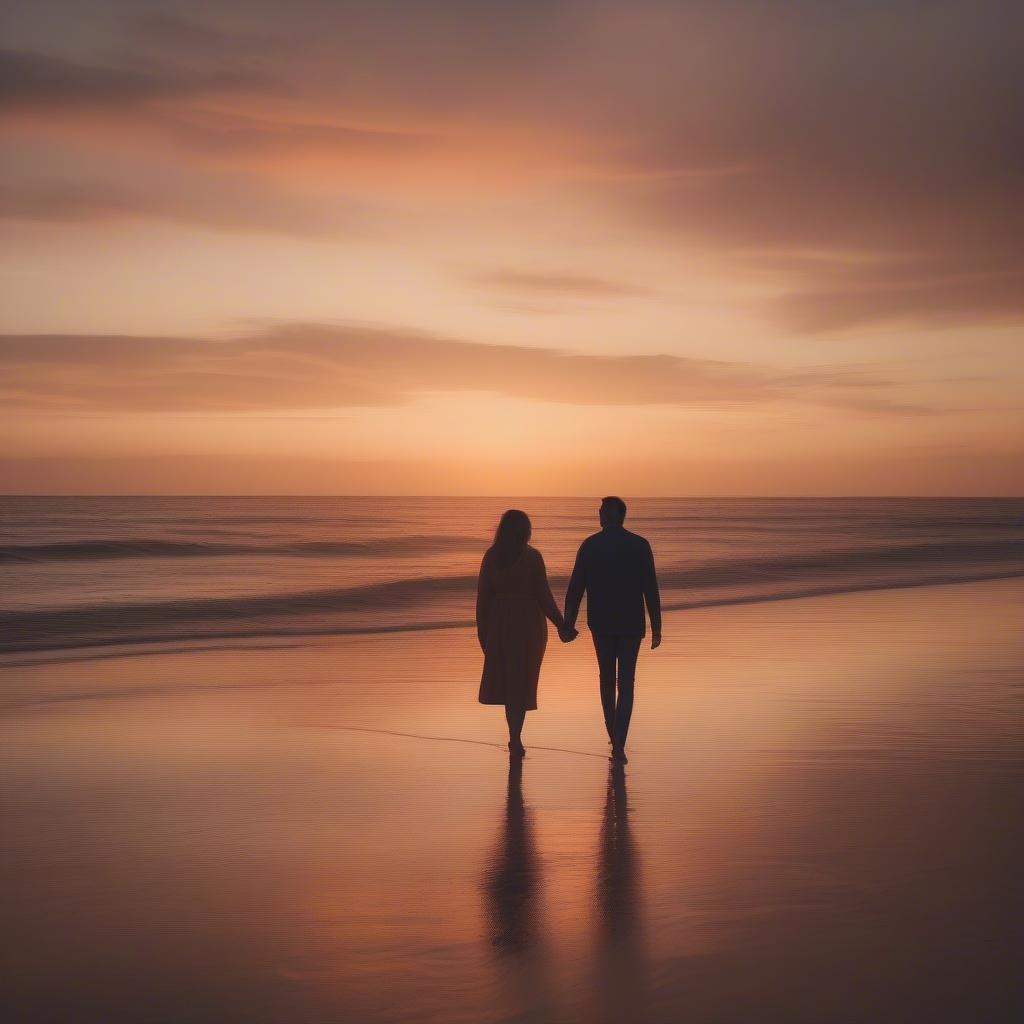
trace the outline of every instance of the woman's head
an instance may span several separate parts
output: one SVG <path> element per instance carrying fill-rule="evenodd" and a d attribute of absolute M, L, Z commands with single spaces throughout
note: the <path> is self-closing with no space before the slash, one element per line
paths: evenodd
<path fill-rule="evenodd" d="M 530 539 L 532 532 L 531 522 L 526 513 L 517 509 L 509 509 L 503 513 L 496 530 L 492 548 L 500 565 L 505 566 L 509 565 L 517 559 Z"/>

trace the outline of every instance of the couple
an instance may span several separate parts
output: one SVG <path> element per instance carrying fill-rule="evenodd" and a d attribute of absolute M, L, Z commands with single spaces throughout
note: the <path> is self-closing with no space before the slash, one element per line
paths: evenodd
<path fill-rule="evenodd" d="M 562 642 L 572 642 L 578 635 L 575 624 L 582 599 L 587 594 L 587 618 L 598 662 L 601 700 L 614 763 L 626 764 L 625 746 L 632 709 L 636 660 L 645 631 L 645 604 L 651 621 L 652 649 L 661 644 L 661 609 L 652 549 L 645 539 L 625 529 L 626 503 L 619 497 L 605 497 L 598 512 L 602 530 L 586 539 L 580 547 L 566 594 L 564 616 L 558 609 L 549 586 L 541 552 L 530 546 L 531 524 L 526 513 L 513 508 L 502 515 L 492 545 L 484 555 L 478 582 L 476 621 L 484 662 L 479 698 L 483 704 L 504 705 L 509 731 L 509 752 L 517 758 L 526 755 L 521 738 L 526 712 L 535 709 L 539 675 L 547 640 L 547 618 L 555 624 Z"/>

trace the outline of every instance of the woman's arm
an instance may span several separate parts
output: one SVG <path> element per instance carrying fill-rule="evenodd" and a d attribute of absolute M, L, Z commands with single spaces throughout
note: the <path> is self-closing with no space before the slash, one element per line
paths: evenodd
<path fill-rule="evenodd" d="M 491 600 L 491 592 L 488 568 L 488 556 L 486 553 L 481 564 L 478 580 L 476 608 L 476 623 L 478 639 L 481 649 L 485 651 L 485 639 L 487 632 L 487 623 Z"/>
<path fill-rule="evenodd" d="M 561 632 L 565 626 L 565 620 L 554 599 L 550 588 L 546 572 L 546 568 L 543 558 L 540 553 L 536 551 L 536 560 L 534 580 L 535 593 L 539 604 L 545 615 L 556 627 Z"/>

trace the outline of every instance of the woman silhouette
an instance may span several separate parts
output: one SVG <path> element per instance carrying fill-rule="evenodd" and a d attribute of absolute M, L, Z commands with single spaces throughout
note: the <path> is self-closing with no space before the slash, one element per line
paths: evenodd
<path fill-rule="evenodd" d="M 542 555 L 529 544 L 532 530 L 529 518 L 523 510 L 511 509 L 502 514 L 493 543 L 484 555 L 479 576 L 476 614 L 477 634 L 485 657 L 478 700 L 483 704 L 504 705 L 509 731 L 509 752 L 518 758 L 526 754 L 521 738 L 526 711 L 536 709 L 537 685 L 547 640 L 547 618 L 555 624 L 563 641 L 574 639 L 576 630 L 566 632 L 564 620 L 552 596 Z"/>

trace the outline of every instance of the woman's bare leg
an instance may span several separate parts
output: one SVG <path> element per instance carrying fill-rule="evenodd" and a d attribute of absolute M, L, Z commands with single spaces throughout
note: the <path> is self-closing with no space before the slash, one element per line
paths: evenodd
<path fill-rule="evenodd" d="M 505 713 L 509 731 L 509 752 L 520 757 L 526 753 L 522 743 L 521 735 L 525 719 L 526 709 L 518 706 L 505 705 Z"/>

